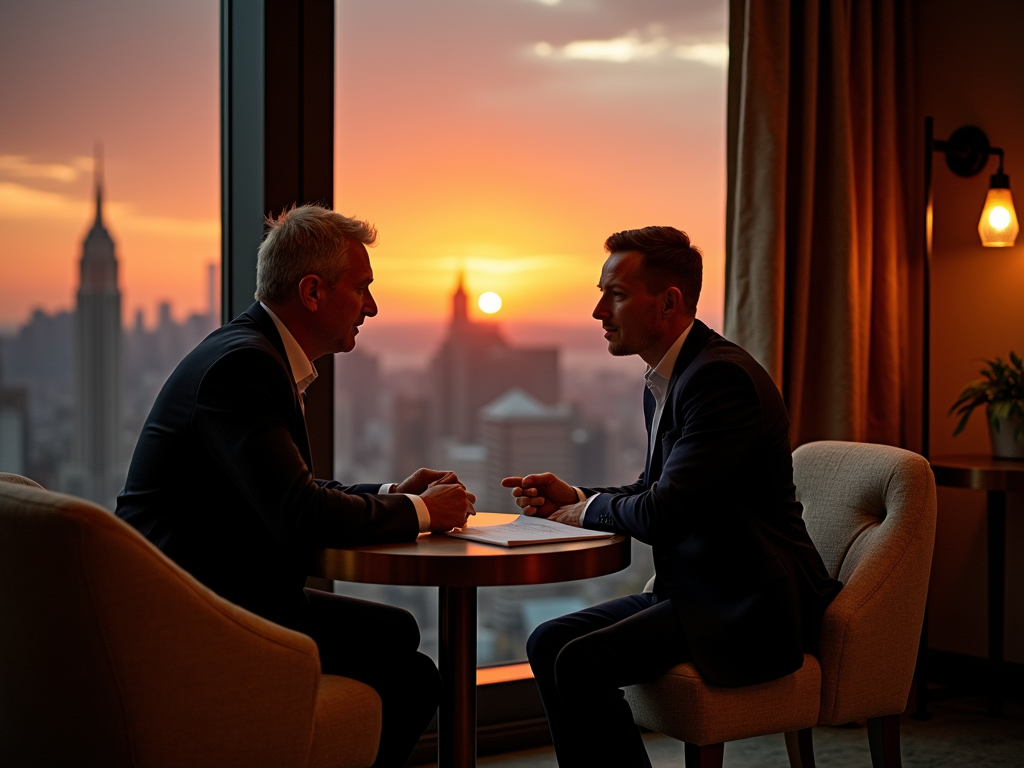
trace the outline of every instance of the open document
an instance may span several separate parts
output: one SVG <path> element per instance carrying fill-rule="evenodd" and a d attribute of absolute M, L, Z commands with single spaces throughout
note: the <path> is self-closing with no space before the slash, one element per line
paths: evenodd
<path fill-rule="evenodd" d="M 616 534 L 598 531 L 593 531 L 552 521 L 544 518 L 521 515 L 512 522 L 495 526 L 467 527 L 450 531 L 446 535 L 495 545 L 511 547 L 538 544 L 610 538 Z"/>

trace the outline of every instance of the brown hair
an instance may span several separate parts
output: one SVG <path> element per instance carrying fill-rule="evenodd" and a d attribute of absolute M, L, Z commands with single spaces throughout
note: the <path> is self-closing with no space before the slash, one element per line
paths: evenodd
<path fill-rule="evenodd" d="M 643 257 L 642 262 L 643 280 L 649 292 L 656 293 L 674 285 L 681 291 L 686 309 L 695 313 L 702 285 L 702 251 L 697 247 L 692 245 L 686 233 L 670 226 L 649 226 L 641 229 L 627 230 L 612 234 L 605 242 L 605 250 L 610 253 L 637 252 Z"/>

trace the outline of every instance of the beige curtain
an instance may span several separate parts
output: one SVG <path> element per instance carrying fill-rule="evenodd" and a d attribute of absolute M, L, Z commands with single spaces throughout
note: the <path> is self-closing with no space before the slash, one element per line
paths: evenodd
<path fill-rule="evenodd" d="M 914 213 L 919 184 L 914 184 L 908 148 L 919 146 L 910 95 L 911 68 L 909 0 L 731 0 L 730 37 L 727 245 L 725 335 L 747 349 L 764 365 L 782 390 L 791 415 L 793 446 L 817 439 L 852 440 L 906 445 L 908 410 L 916 403 L 908 351 L 915 302 L 911 302 L 918 227 Z"/>

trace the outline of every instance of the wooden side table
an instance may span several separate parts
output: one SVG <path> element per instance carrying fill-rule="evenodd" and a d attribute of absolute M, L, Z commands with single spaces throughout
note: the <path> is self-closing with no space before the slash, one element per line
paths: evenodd
<path fill-rule="evenodd" d="M 630 538 L 621 536 L 603 539 L 505 548 L 441 535 L 422 534 L 415 542 L 321 550 L 315 561 L 315 576 L 355 582 L 439 587 L 439 664 L 443 690 L 438 715 L 439 765 L 443 768 L 471 768 L 476 765 L 476 679 L 477 587 L 551 583 L 606 575 L 626 568 L 631 560 Z M 517 515 L 479 512 L 472 520 L 474 526 L 494 525 L 512 521 Z"/>
<path fill-rule="evenodd" d="M 987 492 L 988 620 L 989 710 L 990 715 L 1001 715 L 1003 710 L 1003 684 L 1005 588 L 1005 539 L 1006 493 L 1024 491 L 1024 462 L 979 455 L 934 456 L 930 461 L 937 486 L 982 490 Z"/>

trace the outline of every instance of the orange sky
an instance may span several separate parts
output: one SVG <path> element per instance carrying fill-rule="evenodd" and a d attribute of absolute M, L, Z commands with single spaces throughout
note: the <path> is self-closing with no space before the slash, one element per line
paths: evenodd
<path fill-rule="evenodd" d="M 721 0 L 632 0 L 339 0 L 336 209 L 374 220 L 381 234 L 374 260 L 380 323 L 431 322 L 444 318 L 457 271 L 464 268 L 471 295 L 492 289 L 504 297 L 500 320 L 586 324 L 594 301 L 604 238 L 616 230 L 658 223 L 684 228 L 706 254 L 705 288 L 699 314 L 716 328 L 721 326 L 724 243 L 725 3 Z M 205 264 L 219 260 L 218 5 L 213 0 L 152 4 L 107 0 L 5 5 L 0 10 L 0 65 L 20 75 L 0 82 L 0 328 L 17 326 L 38 306 L 51 311 L 72 307 L 80 242 L 91 220 L 89 153 L 96 138 L 105 144 L 109 227 L 117 243 L 126 318 L 142 307 L 151 322 L 157 301 L 171 300 L 176 318 L 206 309 Z"/>

